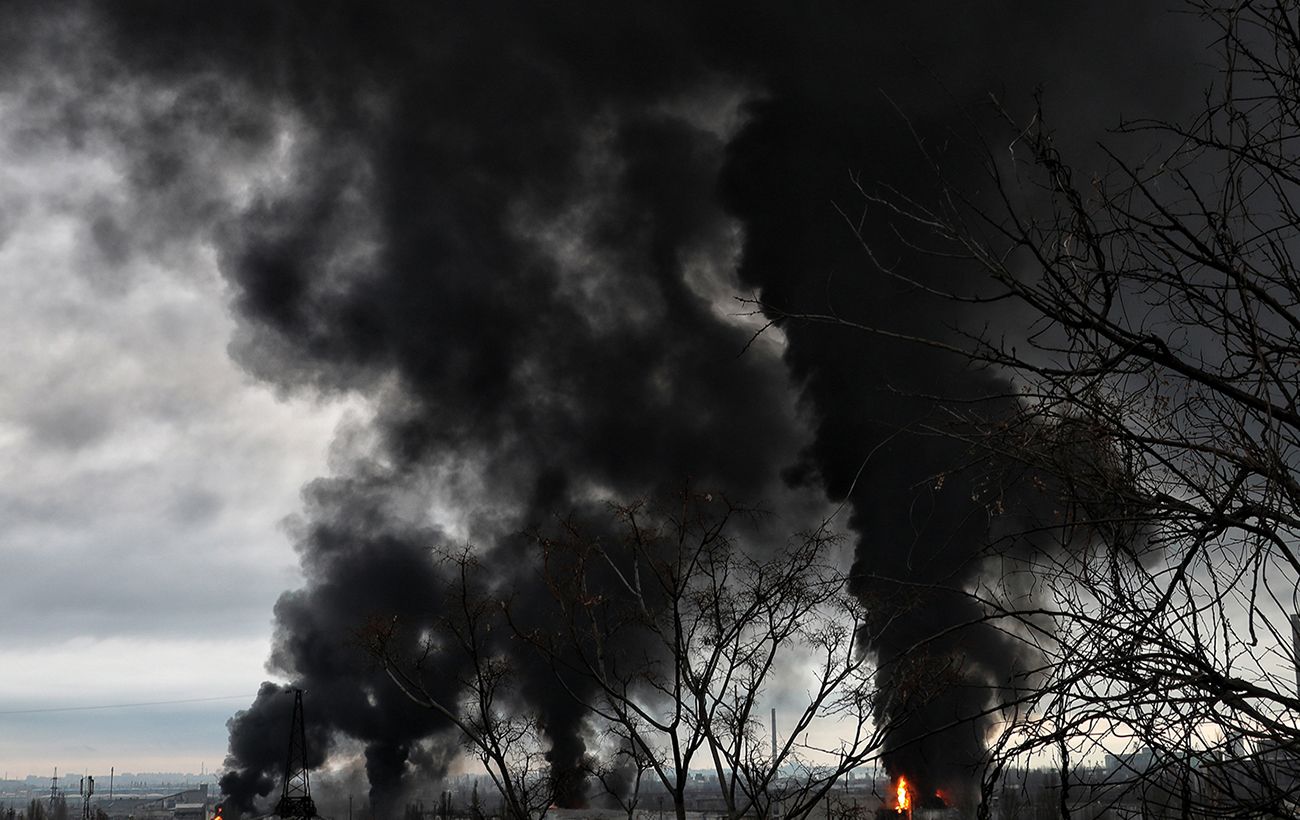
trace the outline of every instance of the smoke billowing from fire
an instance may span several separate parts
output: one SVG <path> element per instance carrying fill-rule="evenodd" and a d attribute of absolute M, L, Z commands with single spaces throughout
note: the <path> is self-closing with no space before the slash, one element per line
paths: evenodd
<path fill-rule="evenodd" d="M 967 317 L 873 272 L 834 206 L 860 207 L 852 177 L 907 187 L 928 173 L 890 101 L 907 111 L 920 134 L 938 135 L 991 90 L 1015 104 L 1040 82 L 1066 101 L 1061 123 L 1094 133 L 1093 114 L 1135 102 L 1137 73 L 1167 99 L 1173 80 L 1144 61 L 1177 43 L 1177 30 L 1127 4 L 991 4 L 954 14 L 950 4 L 624 2 L 616 4 L 238 2 L 201 4 L 126 0 L 77 10 L 100 35 L 114 82 L 174 91 L 168 114 L 120 130 L 137 166 L 140 198 L 201 198 L 206 154 L 176 150 L 178 133 L 284 155 L 285 177 L 228 210 L 164 208 L 152 215 L 163 234 L 211 228 L 241 327 L 230 351 L 250 373 L 283 391 L 360 392 L 374 399 L 375 417 L 340 433 L 333 473 L 305 489 L 306 507 L 293 529 L 307 583 L 279 599 L 272 668 L 308 691 L 313 755 L 322 760 L 340 737 L 361 742 L 375 811 L 386 815 L 413 769 L 439 773 L 457 743 L 443 721 L 406 701 L 348 640 L 365 618 L 398 616 L 413 635 L 437 612 L 440 585 L 429 547 L 468 538 L 503 580 L 517 579 L 519 606 L 540 606 L 546 591 L 530 587 L 523 531 L 606 498 L 628 499 L 669 491 L 687 481 L 777 509 L 795 530 L 819 512 L 819 498 L 849 499 L 861 595 L 881 613 L 906 608 L 870 648 L 882 658 L 882 684 L 905 694 L 932 663 L 953 679 L 891 738 L 890 764 L 926 791 L 968 784 L 984 743 L 981 721 L 917 741 L 983 706 L 1016 659 L 998 633 L 963 630 L 934 643 L 928 660 L 893 664 L 906 648 L 978 613 L 959 596 L 915 595 L 903 581 L 961 588 L 976 578 L 987 527 L 960 479 L 936 490 L 929 478 L 962 461 L 956 444 L 912 432 L 934 409 L 917 395 L 984 395 L 1002 386 L 922 347 L 823 326 L 789 324 L 740 355 L 755 328 L 726 297 L 740 291 L 790 311 L 829 312 L 904 333 L 937 336 Z M 273 791 L 283 764 L 283 701 L 269 685 L 231 724 L 230 769 L 222 788 L 243 808 Z M 553 685 L 530 689 L 552 743 L 556 771 L 574 773 L 586 749 L 582 712 Z M 915 265 L 880 221 L 865 226 L 895 264 Z M 582 801 L 580 776 L 562 801 Z M 918 277 L 950 275 L 921 265 Z"/>

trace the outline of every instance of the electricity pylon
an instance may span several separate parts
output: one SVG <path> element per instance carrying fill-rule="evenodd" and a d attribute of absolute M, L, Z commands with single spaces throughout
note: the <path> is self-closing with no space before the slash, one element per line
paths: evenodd
<path fill-rule="evenodd" d="M 302 701 L 303 691 L 295 688 L 293 691 L 295 699 L 282 795 L 276 806 L 275 813 L 285 820 L 295 819 L 309 820 L 318 816 L 314 802 L 310 795 Z"/>

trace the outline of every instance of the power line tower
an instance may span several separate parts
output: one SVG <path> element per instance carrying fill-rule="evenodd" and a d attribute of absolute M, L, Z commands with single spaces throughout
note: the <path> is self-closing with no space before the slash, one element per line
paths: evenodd
<path fill-rule="evenodd" d="M 295 688 L 293 692 L 295 699 L 282 795 L 276 806 L 275 813 L 285 820 L 309 820 L 318 816 L 314 802 L 310 795 L 302 701 L 303 690 Z"/>

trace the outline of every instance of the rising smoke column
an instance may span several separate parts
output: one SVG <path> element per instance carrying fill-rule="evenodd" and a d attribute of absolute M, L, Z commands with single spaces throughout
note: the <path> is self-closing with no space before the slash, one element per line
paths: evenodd
<path fill-rule="evenodd" d="M 128 136 L 143 201 L 203 175 L 202 159 L 176 150 L 175 133 L 199 120 L 254 150 L 288 143 L 287 180 L 234 210 L 208 214 L 241 327 L 231 352 L 252 374 L 285 391 L 361 392 L 375 399 L 376 418 L 340 440 L 334 474 L 311 485 L 295 535 L 307 584 L 280 599 L 272 667 L 310 691 L 311 715 L 327 733 L 363 742 L 376 810 L 389 813 L 414 748 L 452 742 L 434 716 L 406 704 L 346 640 L 369 615 L 397 615 L 416 629 L 437 610 L 439 581 L 427 551 L 454 538 L 470 537 L 503 579 L 527 575 L 517 533 L 604 498 L 631 498 L 675 489 L 685 480 L 800 514 L 819 493 L 850 500 L 863 598 L 884 617 L 910 582 L 962 586 L 975 578 L 986 527 L 959 481 L 933 492 L 931 477 L 962 460 L 953 444 L 907 431 L 934 411 L 914 394 L 979 395 L 1002 387 L 917 347 L 820 327 L 787 325 L 782 361 L 763 343 L 738 357 L 751 332 L 712 297 L 737 287 L 727 276 L 739 257 L 740 284 L 783 310 L 839 311 L 848 318 L 933 337 L 966 317 L 873 274 L 832 205 L 858 206 L 850 174 L 908 185 L 928 172 L 880 88 L 913 114 L 923 134 L 939 131 L 991 87 L 1013 98 L 1029 91 L 1007 83 L 1059 80 L 1081 105 L 1107 103 L 1141 65 L 1114 45 L 1116 29 L 1140 31 L 1147 17 L 1120 24 L 1120 3 L 1052 11 L 995 3 L 967 16 L 923 4 L 648 3 L 594 4 L 243 2 L 204 5 L 135 0 L 81 10 L 101 27 L 115 60 L 111 81 L 185 90 L 185 105 Z M 890 765 L 927 785 L 961 787 L 983 748 L 979 722 L 935 743 L 906 742 L 988 703 L 986 693 L 953 687 L 891 740 Z M 232 797 L 246 806 L 278 775 L 266 695 L 231 723 Z M 909 645 L 973 615 L 950 600 L 908 598 L 908 614 L 874 644 L 887 688 L 907 685 L 893 660 Z M 971 631 L 932 648 L 936 658 L 961 656 L 969 682 L 997 683 L 1016 659 L 996 636 Z M 580 711 L 534 687 L 561 773 L 573 773 L 585 749 Z M 521 585 L 519 604 L 544 610 L 545 591 Z M 887 242 L 886 225 L 870 223 L 869 232 Z M 938 89 L 926 66 L 950 84 Z"/>
<path fill-rule="evenodd" d="M 1071 11 L 1059 7 L 1015 10 L 993 3 L 954 31 L 917 8 L 874 9 L 847 40 L 832 30 L 846 24 L 828 15 L 785 46 L 796 50 L 818 42 L 818 61 L 835 69 L 817 72 L 788 52 L 758 67 L 768 96 L 751 104 L 746 125 L 730 143 L 720 191 L 729 209 L 747 228 L 740 277 L 781 313 L 829 314 L 885 332 L 879 335 L 814 323 L 786 322 L 786 361 L 817 416 L 814 441 L 787 475 L 795 483 L 815 475 L 831 497 L 849 501 L 855 533 L 854 589 L 875 619 L 862 630 L 880 663 L 879 682 L 886 695 L 878 717 L 897 723 L 886 742 L 885 762 L 892 776 L 907 775 L 923 802 L 938 790 L 965 803 L 971 799 L 994 715 L 982 716 L 1017 671 L 1025 669 L 1020 647 L 996 630 L 976 624 L 983 611 L 963 594 L 981 575 L 991 519 L 982 488 L 956 470 L 970 457 L 963 444 L 928 431 L 949 425 L 941 400 L 962 401 L 1011 393 L 997 373 L 970 370 L 952 356 L 898 337 L 918 337 L 962 345 L 951 331 L 988 321 L 970 309 L 911 288 L 877 270 L 879 264 L 942 290 L 969 290 L 959 265 L 937 265 L 897 240 L 888 209 L 877 208 L 860 224 L 876 258 L 869 261 L 848 223 L 863 213 L 858 181 L 873 192 L 890 186 L 906 195 L 931 189 L 934 170 L 915 142 L 944 157 L 949 181 L 968 192 L 987 184 L 978 167 L 936 147 L 967 133 L 959 111 L 977 112 L 991 89 L 1003 99 L 1029 101 L 1034 83 L 1097 94 L 1060 113 L 1064 144 L 1087 143 L 1087 114 L 1100 104 L 1151 106 L 1117 92 L 1139 58 L 1116 39 L 1110 26 L 1123 16 L 1109 3 Z M 1189 92 L 1166 67 L 1144 90 L 1169 102 Z M 937 66 L 944 84 L 910 96 L 898 88 L 925 89 L 925 82 L 900 79 Z M 1123 22 L 1153 35 L 1166 18 L 1138 13 Z M 1012 411 L 1005 399 L 973 406 L 991 418 Z M 1152 36 L 1145 48 L 1177 52 L 1176 40 Z M 908 36 L 906 49 L 892 39 L 922 30 L 933 35 L 922 42 Z M 861 93 L 864 76 L 890 95 Z M 1085 42 L 1094 55 L 1070 51 Z"/>

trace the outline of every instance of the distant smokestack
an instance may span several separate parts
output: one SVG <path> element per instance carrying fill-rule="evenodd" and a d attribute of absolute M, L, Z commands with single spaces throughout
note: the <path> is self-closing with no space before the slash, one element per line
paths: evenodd
<path fill-rule="evenodd" d="M 771 708 L 771 743 L 773 760 L 775 761 L 777 754 L 777 735 L 776 708 Z M 1293 618 L 1293 627 L 1297 621 Z M 1300 671 L 1297 672 L 1298 676 L 1300 676 Z"/>
<path fill-rule="evenodd" d="M 1297 697 L 1300 697 L 1300 613 L 1295 613 L 1291 615 L 1291 622 L 1293 633 L 1293 662 L 1295 666 Z"/>

